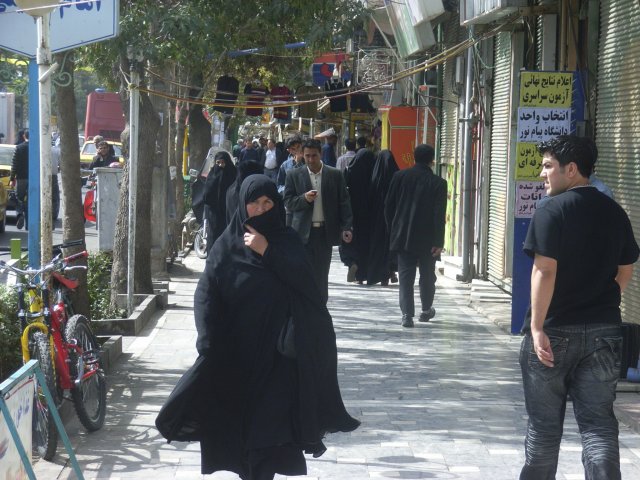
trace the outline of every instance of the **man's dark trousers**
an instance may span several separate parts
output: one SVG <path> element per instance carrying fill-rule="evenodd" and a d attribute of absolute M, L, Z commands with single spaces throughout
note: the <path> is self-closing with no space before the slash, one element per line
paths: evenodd
<path fill-rule="evenodd" d="M 331 260 L 332 251 L 332 247 L 327 241 L 324 225 L 320 227 L 312 227 L 310 231 L 309 238 L 305 246 L 306 250 L 309 255 L 317 285 L 319 287 L 323 303 L 327 304 L 328 296 L 328 278 Z"/>
<path fill-rule="evenodd" d="M 417 255 L 409 252 L 401 251 L 398 256 L 399 298 L 400 307 L 402 314 L 411 317 L 415 316 L 414 297 L 414 288 L 416 273 L 416 268 L 419 268 L 420 276 L 419 285 L 422 311 L 427 311 L 432 306 L 435 293 L 435 283 L 436 281 L 435 268 L 436 259 L 429 253 Z"/>
<path fill-rule="evenodd" d="M 582 438 L 583 450 L 582 458 L 586 480 L 617 480 L 621 478 L 619 459 L 618 426 L 613 410 L 617 380 L 619 375 L 622 338 L 620 326 L 615 324 L 597 324 L 593 325 L 577 324 L 543 329 L 549 338 L 554 356 L 554 368 L 546 367 L 540 362 L 534 349 L 531 334 L 527 333 L 523 339 L 520 355 L 520 364 L 522 371 L 526 410 L 529 415 L 527 438 L 525 442 L 525 463 L 520 476 L 520 480 L 555 480 L 558 458 L 563 429 L 567 395 L 571 395 L 573 407 Z"/>

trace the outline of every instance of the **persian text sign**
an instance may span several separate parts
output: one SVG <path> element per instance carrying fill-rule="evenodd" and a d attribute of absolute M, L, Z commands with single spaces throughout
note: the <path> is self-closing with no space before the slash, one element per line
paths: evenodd
<path fill-rule="evenodd" d="M 545 190 L 544 183 L 539 181 L 527 182 L 518 181 L 516 184 L 516 194 L 515 217 L 518 218 L 531 218 L 535 211 L 537 202 L 546 194 Z"/>
<path fill-rule="evenodd" d="M 571 108 L 521 107 L 518 110 L 518 142 L 538 142 L 547 141 L 560 135 L 568 135 L 571 130 Z"/>
<path fill-rule="evenodd" d="M 520 97 L 520 107 L 530 106 L 533 107 L 557 107 L 570 108 L 572 103 L 573 89 L 573 73 L 555 72 L 530 72 L 521 72 Z"/>
<path fill-rule="evenodd" d="M 24 378 L 20 383 L 14 386 L 5 399 L 8 410 L 29 458 L 31 457 L 32 412 L 34 395 L 34 378 Z M 28 476 L 25 470 L 21 459 L 3 415 L 0 412 L 0 478 L 7 479 L 26 480 Z"/>
<path fill-rule="evenodd" d="M 515 180 L 524 180 L 541 181 L 540 177 L 542 162 L 542 157 L 538 151 L 536 143 L 518 143 L 516 147 L 516 161 Z"/>
<path fill-rule="evenodd" d="M 119 0 L 60 0 L 60 6 L 50 13 L 50 50 L 55 53 L 91 43 L 102 41 L 117 36 L 119 20 Z M 37 48 L 37 30 L 35 20 L 27 14 L 19 11 L 14 0 L 0 0 L 0 47 L 30 57 L 35 57 Z"/>

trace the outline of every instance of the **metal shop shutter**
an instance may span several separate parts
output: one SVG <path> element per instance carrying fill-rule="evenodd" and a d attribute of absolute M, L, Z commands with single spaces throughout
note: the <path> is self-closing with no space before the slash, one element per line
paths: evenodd
<path fill-rule="evenodd" d="M 494 65 L 494 87 L 492 103 L 491 155 L 489 169 L 489 216 L 488 239 L 488 275 L 491 280 L 501 284 L 507 274 L 505 270 L 505 261 L 507 234 L 507 210 L 508 160 L 510 121 L 510 97 L 512 81 L 511 74 L 511 34 L 507 32 L 501 32 L 495 37 L 494 50 L 495 58 Z"/>
<path fill-rule="evenodd" d="M 596 117 L 596 141 L 599 153 L 596 171 L 599 178 L 612 188 L 616 200 L 629 215 L 637 240 L 640 235 L 640 141 L 640 64 L 640 7 L 637 0 L 602 0 L 600 15 L 600 35 L 598 57 Z M 623 296 L 622 311 L 624 321 L 640 323 L 640 270 L 636 268 L 633 279 Z"/>

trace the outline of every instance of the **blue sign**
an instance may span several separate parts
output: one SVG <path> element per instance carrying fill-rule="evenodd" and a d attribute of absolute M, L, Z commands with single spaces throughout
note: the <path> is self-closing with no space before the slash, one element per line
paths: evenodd
<path fill-rule="evenodd" d="M 50 15 L 50 48 L 53 53 L 71 49 L 76 47 L 109 39 L 119 35 L 119 0 L 88 0 L 84 1 L 60 0 L 60 6 L 53 10 Z M 35 57 L 37 48 L 37 30 L 34 18 L 18 9 L 14 0 L 0 0 L 0 48 L 30 57 Z"/>

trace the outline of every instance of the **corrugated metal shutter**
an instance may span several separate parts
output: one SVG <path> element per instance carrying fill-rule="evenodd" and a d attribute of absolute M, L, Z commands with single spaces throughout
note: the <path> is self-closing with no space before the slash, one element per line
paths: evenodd
<path fill-rule="evenodd" d="M 640 7 L 637 0 L 603 0 L 601 4 L 600 21 L 600 39 L 598 57 L 597 95 L 596 118 L 596 142 L 599 152 L 596 172 L 599 178 L 612 188 L 616 199 L 630 217 L 636 238 L 640 235 L 640 142 L 640 69 L 637 61 L 640 57 Z M 622 309 L 624 321 L 640 323 L 640 276 L 636 268 L 633 279 L 623 297 Z"/>
<path fill-rule="evenodd" d="M 492 101 L 491 156 L 489 175 L 489 220 L 488 243 L 488 275 L 490 279 L 501 283 L 505 276 L 505 254 L 506 250 L 508 163 L 510 116 L 511 70 L 511 34 L 507 32 L 501 32 L 495 37 L 494 50 L 495 55 L 494 68 L 494 87 Z"/>
<path fill-rule="evenodd" d="M 458 92 L 455 91 L 455 80 L 456 58 L 452 58 L 443 63 L 443 97 L 442 108 L 440 158 L 442 163 L 452 164 L 456 163 L 458 155 L 458 148 L 457 148 L 459 124 L 458 101 Z M 463 40 L 464 31 L 459 25 L 458 17 L 454 15 L 451 20 L 445 24 L 444 33 L 445 49 L 453 46 Z"/>

